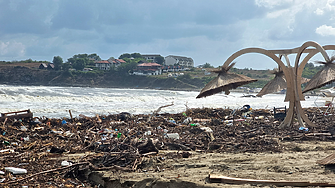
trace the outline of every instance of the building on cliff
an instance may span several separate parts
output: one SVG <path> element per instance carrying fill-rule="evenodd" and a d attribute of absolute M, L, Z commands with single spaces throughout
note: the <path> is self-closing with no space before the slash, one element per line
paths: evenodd
<path fill-rule="evenodd" d="M 194 62 L 192 58 L 180 56 L 168 55 L 170 56 L 165 57 L 165 65 L 171 66 L 170 65 L 174 66 L 172 65 L 177 65 L 182 66 L 186 68 L 190 68 L 194 67 Z"/>
<path fill-rule="evenodd" d="M 155 63 L 142 63 L 137 65 L 137 69 L 133 71 L 133 75 L 158 75 L 162 74 L 162 65 Z"/>

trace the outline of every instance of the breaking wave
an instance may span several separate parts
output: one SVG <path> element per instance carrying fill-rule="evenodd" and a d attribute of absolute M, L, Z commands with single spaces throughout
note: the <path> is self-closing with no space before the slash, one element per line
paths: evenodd
<path fill-rule="evenodd" d="M 196 99 L 199 92 L 193 91 L 179 91 L 163 90 L 141 89 L 125 89 L 103 88 L 75 87 L 29 86 L 20 86 L 0 85 L 0 113 L 30 109 L 37 118 L 43 116 L 53 118 L 69 117 L 69 109 L 74 117 L 81 115 L 92 116 L 98 114 L 113 114 L 123 112 L 128 112 L 134 114 L 149 114 L 161 106 L 173 103 L 174 105 L 162 109 L 161 113 L 179 113 L 186 110 L 186 106 L 189 108 L 229 108 L 233 109 L 242 107 L 243 105 L 248 104 L 254 109 L 259 109 L 288 106 L 288 102 L 284 102 L 285 95 L 281 94 L 272 94 L 266 95 L 261 98 L 245 97 L 241 97 L 245 94 L 233 92 L 229 95 L 221 94 L 217 94 L 206 98 Z M 301 102 L 303 107 L 310 107 L 314 106 L 315 97 L 311 97 Z"/>

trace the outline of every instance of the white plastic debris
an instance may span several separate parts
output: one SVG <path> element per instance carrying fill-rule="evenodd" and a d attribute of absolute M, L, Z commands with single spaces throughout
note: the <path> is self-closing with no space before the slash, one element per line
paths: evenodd
<path fill-rule="evenodd" d="M 145 135 L 151 135 L 151 131 L 148 131 L 143 134 Z"/>
<path fill-rule="evenodd" d="M 12 149 L 3 149 L 5 150 L 0 150 L 0 153 L 14 153 L 16 151 Z"/>
<path fill-rule="evenodd" d="M 26 174 L 27 172 L 27 170 L 25 169 L 13 167 L 5 167 L 5 171 L 6 170 L 12 173 L 13 174 Z"/>
<path fill-rule="evenodd" d="M 39 130 L 40 131 L 44 130 L 44 127 L 36 127 L 32 130 L 34 131 Z"/>
<path fill-rule="evenodd" d="M 62 161 L 61 164 L 61 166 L 68 166 L 72 165 L 72 163 L 67 161 Z"/>
<path fill-rule="evenodd" d="M 52 130 L 49 132 L 53 133 L 58 134 L 63 134 L 63 131 L 61 131 Z"/>
<path fill-rule="evenodd" d="M 214 131 L 209 127 L 201 127 L 200 129 L 204 131 L 210 133 Z"/>
<path fill-rule="evenodd" d="M 66 131 L 65 133 L 64 131 L 64 136 L 69 137 L 71 137 L 75 134 L 70 132 L 71 131 Z"/>
<path fill-rule="evenodd" d="M 167 133 L 165 137 L 175 139 L 179 139 L 179 134 L 177 133 Z"/>
<path fill-rule="evenodd" d="M 29 141 L 30 139 L 29 138 L 29 134 L 28 136 L 23 138 L 24 141 Z"/>
<path fill-rule="evenodd" d="M 192 119 L 193 118 L 190 117 L 186 118 L 183 122 L 183 124 L 188 124 L 192 122 Z"/>
<path fill-rule="evenodd" d="M 26 126 L 21 126 L 20 129 L 22 131 L 27 131 L 28 130 Z"/>
<path fill-rule="evenodd" d="M 5 173 L 6 172 L 0 171 L 0 175 L 4 175 Z"/>
<path fill-rule="evenodd" d="M 255 117 L 255 119 L 264 119 L 264 116 L 257 116 L 259 117 Z"/>

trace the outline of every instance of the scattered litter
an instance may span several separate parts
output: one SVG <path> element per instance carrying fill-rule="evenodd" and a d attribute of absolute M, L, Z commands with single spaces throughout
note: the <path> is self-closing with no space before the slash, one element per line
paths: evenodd
<path fill-rule="evenodd" d="M 46 176 L 46 178 L 29 178 L 24 180 L 32 184 L 42 184 L 42 187 L 47 187 L 54 183 L 61 185 L 65 180 L 65 175 L 81 186 L 81 182 L 70 176 L 78 176 L 79 171 L 88 168 L 92 170 L 114 170 L 127 172 L 150 171 L 146 166 L 155 160 L 151 169 L 162 171 L 168 167 L 158 165 L 172 158 L 189 158 L 193 152 L 242 152 L 280 152 L 285 150 L 278 140 L 322 140 L 330 141 L 334 139 L 331 128 L 334 125 L 329 125 L 314 127 L 312 133 L 306 132 L 307 128 L 303 127 L 299 131 L 293 126 L 284 130 L 277 129 L 282 121 L 274 118 L 270 110 L 253 110 L 245 118 L 240 110 L 203 108 L 201 109 L 190 109 L 185 112 L 177 114 L 170 114 L 166 113 L 149 115 L 142 114 L 134 115 L 127 113 L 103 115 L 91 117 L 81 115 L 77 117 L 57 119 L 43 117 L 36 119 L 23 118 L 17 119 L 4 119 L 0 128 L 0 155 L 3 159 L 2 166 L 25 167 L 21 171 L 30 173 L 19 178 L 12 177 L 0 180 L 4 183 L 19 181 L 36 173 L 36 176 Z M 324 125 L 325 115 L 320 118 L 315 118 L 313 122 Z M 64 158 L 68 155 L 85 154 L 74 161 L 72 158 Z M 313 117 L 318 110 L 307 111 L 308 117 Z M 175 150 L 173 157 L 163 153 L 170 150 Z M 85 164 L 80 168 L 73 162 L 78 160 Z M 59 170 L 63 171 L 59 173 L 51 173 Z M 49 183 L 43 180 L 52 179 Z"/>

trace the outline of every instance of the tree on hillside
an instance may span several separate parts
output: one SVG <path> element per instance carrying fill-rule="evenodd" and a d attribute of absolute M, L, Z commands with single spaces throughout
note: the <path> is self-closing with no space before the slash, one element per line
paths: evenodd
<path fill-rule="evenodd" d="M 25 61 L 27 63 L 33 63 L 33 60 L 30 58 Z"/>
<path fill-rule="evenodd" d="M 91 58 L 97 61 L 101 61 L 101 59 L 98 55 L 94 53 L 95 54 L 92 54 L 88 55 L 88 58 Z"/>
<path fill-rule="evenodd" d="M 134 63 L 139 63 L 139 61 L 145 61 L 145 59 L 143 58 L 124 58 L 123 60 L 127 62 L 127 63 L 131 63 L 136 62 Z"/>
<path fill-rule="evenodd" d="M 115 60 L 115 58 L 113 57 L 111 57 L 107 60 L 111 62 Z"/>
<path fill-rule="evenodd" d="M 62 66 L 62 70 L 67 71 L 71 68 L 71 65 L 68 63 L 63 63 Z"/>
<path fill-rule="evenodd" d="M 135 69 L 137 68 L 137 63 L 134 61 L 130 62 L 124 63 L 117 67 L 117 71 L 119 74 L 128 75 Z"/>
<path fill-rule="evenodd" d="M 83 58 L 79 58 L 74 60 L 76 61 L 73 63 L 72 62 L 72 67 L 76 69 L 77 70 L 83 70 L 85 67 L 85 59 Z"/>
<path fill-rule="evenodd" d="M 94 53 L 89 55 L 87 54 L 79 54 L 75 55 L 67 60 L 68 63 L 72 64 L 72 67 L 78 70 L 82 70 L 84 68 L 89 65 L 92 66 L 94 66 L 94 62 L 95 60 L 99 61 L 102 59 L 96 54 Z M 83 68 L 81 67 L 84 66 Z"/>
<path fill-rule="evenodd" d="M 67 60 L 69 63 L 74 64 L 75 63 L 77 59 L 83 59 L 85 64 L 86 64 L 87 61 L 88 63 L 88 55 L 86 54 L 79 54 L 75 55 Z"/>
<path fill-rule="evenodd" d="M 159 64 L 163 65 L 165 61 L 164 57 L 160 56 L 156 56 L 158 57 L 155 57 L 155 62 L 157 62 Z"/>
<path fill-rule="evenodd" d="M 120 56 L 118 59 L 133 58 L 143 58 L 141 54 L 140 53 L 136 53 L 128 54 L 130 53 L 125 53 L 121 55 Z"/>
<path fill-rule="evenodd" d="M 62 66 L 63 62 L 63 59 L 59 56 L 54 56 L 53 61 L 52 61 L 54 65 L 55 70 L 60 70 Z"/>
<path fill-rule="evenodd" d="M 139 53 L 133 53 L 132 52 L 131 57 L 136 58 L 143 58 L 141 54 Z"/>
<path fill-rule="evenodd" d="M 131 58 L 131 55 L 129 53 L 125 53 L 121 55 L 120 55 L 118 59 Z"/>
<path fill-rule="evenodd" d="M 214 68 L 211 64 L 207 63 L 206 62 L 203 66 L 203 68 Z"/>

